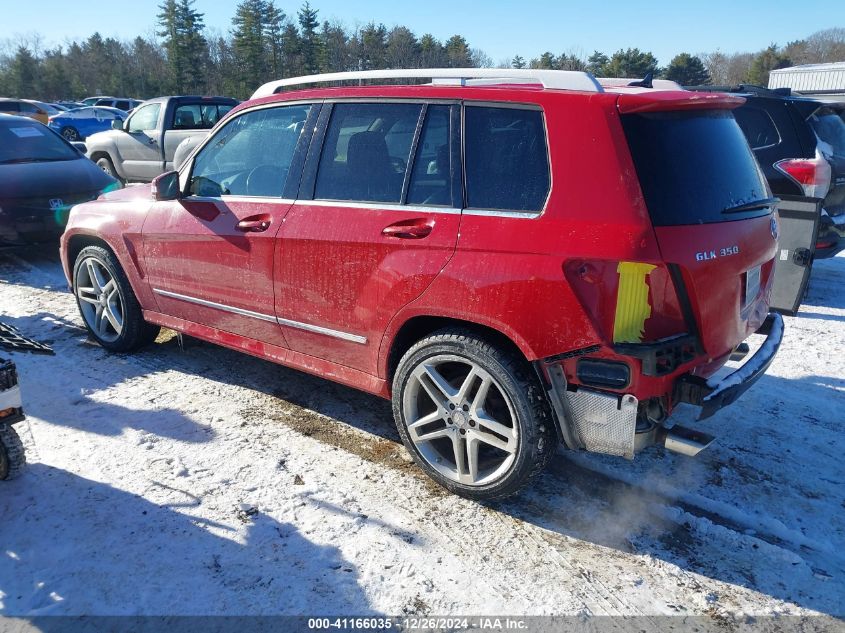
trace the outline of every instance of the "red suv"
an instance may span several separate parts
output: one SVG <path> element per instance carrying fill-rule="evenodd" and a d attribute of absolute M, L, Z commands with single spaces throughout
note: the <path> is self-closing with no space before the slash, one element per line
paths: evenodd
<path fill-rule="evenodd" d="M 153 340 L 163 326 L 390 398 L 401 437 L 419 467 L 450 491 L 480 500 L 512 494 L 542 469 L 560 440 L 569 448 L 629 457 L 652 443 L 695 455 L 712 438 L 665 423 L 679 401 L 699 405 L 705 418 L 744 392 L 769 367 L 782 337 L 782 319 L 767 309 L 779 225 L 770 191 L 730 110 L 744 101 L 733 96 L 625 86 L 603 88 L 586 72 L 452 69 L 345 73 L 269 83 L 220 122 L 179 171 L 161 175 L 152 185 L 127 188 L 74 208 L 61 244 L 62 262 L 89 332 L 106 349 L 125 353 Z M 430 77 L 433 84 L 287 89 L 300 83 Z M 731 357 L 749 351 L 741 342 L 754 332 L 768 334 L 765 344 L 741 368 L 720 381 L 711 377 Z"/>

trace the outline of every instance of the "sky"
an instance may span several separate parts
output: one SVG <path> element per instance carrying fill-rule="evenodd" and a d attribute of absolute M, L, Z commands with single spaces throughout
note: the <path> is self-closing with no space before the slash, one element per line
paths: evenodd
<path fill-rule="evenodd" d="M 621 48 L 635 47 L 652 52 L 663 66 L 678 52 L 698 53 L 719 50 L 723 52 L 757 51 L 773 43 L 784 44 L 822 29 L 845 26 L 842 0 L 803 0 L 798 11 L 796 3 L 767 0 L 710 0 L 691 3 L 684 0 L 661 0 L 649 2 L 618 0 L 563 2 L 487 0 L 483 2 L 432 0 L 421 2 L 401 2 L 397 0 L 311 0 L 312 7 L 319 9 L 319 20 L 337 20 L 350 27 L 374 21 L 388 26 L 405 25 L 419 36 L 428 31 L 443 41 L 456 32 L 465 36 L 471 47 L 485 51 L 495 64 L 519 54 L 528 60 L 548 50 L 554 53 L 573 52 L 587 56 L 597 49 L 609 54 Z M 14 0 L 0 0 L 1 27 L 0 40 L 39 32 L 48 46 L 86 37 L 94 32 L 122 39 L 154 34 L 158 0 L 130 0 L 126 2 L 94 2 L 67 0 L 40 0 L 32 5 Z M 206 27 L 224 32 L 230 29 L 236 0 L 196 0 L 195 8 L 205 14 Z M 299 0 L 275 0 L 277 5 L 294 18 Z"/>

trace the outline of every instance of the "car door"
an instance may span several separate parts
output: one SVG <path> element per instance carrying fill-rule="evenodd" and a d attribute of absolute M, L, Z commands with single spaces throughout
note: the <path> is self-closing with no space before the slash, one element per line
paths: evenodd
<path fill-rule="evenodd" d="M 164 104 L 160 102 L 153 102 L 138 108 L 129 118 L 124 128 L 124 134 L 116 135 L 116 141 L 123 164 L 123 171 L 127 180 L 138 180 L 149 181 L 164 171 L 164 162 L 160 144 L 161 136 L 160 118 L 164 116 Z"/>
<path fill-rule="evenodd" d="M 388 101 L 376 103 L 325 103 L 305 170 L 299 196 L 287 215 L 277 243 L 275 296 L 276 312 L 291 349 L 377 375 L 377 357 L 383 333 L 399 309 L 420 296 L 451 257 L 455 249 L 460 219 L 459 107 L 453 104 L 430 104 Z"/>
<path fill-rule="evenodd" d="M 286 344 L 274 314 L 273 266 L 276 235 L 292 203 L 285 189 L 289 180 L 293 188 L 297 186 L 318 107 L 309 103 L 248 110 L 228 121 L 201 149 L 183 172 L 184 195 L 179 200 L 155 203 L 148 213 L 143 229 L 143 245 L 146 274 L 161 313 L 280 347 Z"/>
<path fill-rule="evenodd" d="M 788 315 L 796 314 L 805 295 L 811 271 L 818 231 L 822 200 L 814 198 L 781 195 L 778 210 L 778 226 L 778 248 L 775 260 L 774 278 L 771 292 L 770 309 Z"/>

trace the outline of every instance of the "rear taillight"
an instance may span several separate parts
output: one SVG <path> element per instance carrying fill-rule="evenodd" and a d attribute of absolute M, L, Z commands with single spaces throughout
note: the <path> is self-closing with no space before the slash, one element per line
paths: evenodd
<path fill-rule="evenodd" d="M 817 150 L 815 158 L 811 159 L 785 159 L 775 163 L 774 167 L 786 175 L 802 187 L 805 195 L 809 197 L 824 198 L 830 189 L 831 181 L 831 167 L 829 163 Z"/>

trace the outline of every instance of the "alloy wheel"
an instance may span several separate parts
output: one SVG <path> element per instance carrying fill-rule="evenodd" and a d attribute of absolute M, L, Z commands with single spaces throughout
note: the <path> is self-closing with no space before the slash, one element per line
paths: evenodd
<path fill-rule="evenodd" d="M 75 293 L 78 300 L 83 317 L 90 328 L 103 341 L 112 342 L 118 339 L 123 331 L 125 312 L 122 299 L 115 280 L 103 263 L 93 257 L 85 259 L 78 268 L 75 283 Z"/>
<path fill-rule="evenodd" d="M 519 440 L 519 431 L 514 409 L 503 389 L 492 375 L 478 364 L 464 357 L 448 354 L 440 354 L 427 359 L 414 368 L 403 392 L 402 406 L 409 437 L 420 455 L 430 466 L 449 479 L 467 486 L 488 485 L 504 477 L 509 471 L 516 457 Z"/>

